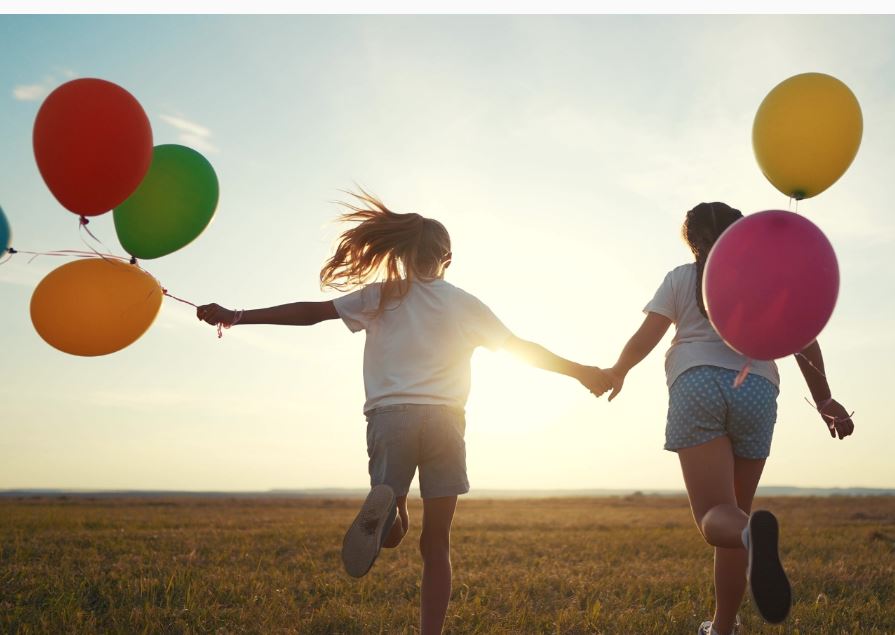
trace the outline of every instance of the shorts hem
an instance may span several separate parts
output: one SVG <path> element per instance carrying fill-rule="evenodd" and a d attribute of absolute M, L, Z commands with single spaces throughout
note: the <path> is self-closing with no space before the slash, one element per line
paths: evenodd
<path fill-rule="evenodd" d="M 420 493 L 422 499 L 437 498 L 463 495 L 469 492 L 469 483 L 468 482 L 450 486 L 445 486 L 434 488 L 428 488 Z"/>
<path fill-rule="evenodd" d="M 708 438 L 702 439 L 696 442 L 677 446 L 673 446 L 667 442 L 663 446 L 665 450 L 675 452 L 679 450 L 687 449 L 699 446 L 712 441 L 723 436 L 728 436 L 726 432 L 720 431 L 719 433 Z"/>
<path fill-rule="evenodd" d="M 664 450 L 674 452 L 699 446 L 714 440 L 722 436 L 730 436 L 725 433 L 720 433 L 720 434 L 704 440 L 695 443 L 673 447 L 666 443 L 663 447 Z M 732 448 L 734 457 L 751 460 L 764 460 L 768 458 L 770 454 L 770 451 L 758 456 L 752 456 L 739 452 L 737 452 L 735 448 Z"/>

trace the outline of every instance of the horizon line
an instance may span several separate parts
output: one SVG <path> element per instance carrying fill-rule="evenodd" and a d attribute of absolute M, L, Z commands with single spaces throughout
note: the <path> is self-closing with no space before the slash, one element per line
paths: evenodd
<path fill-rule="evenodd" d="M 244 490 L 206 489 L 99 488 L 57 487 L 19 487 L 0 489 L 0 497 L 29 496 L 41 495 L 110 496 L 120 495 L 231 496 L 337 497 L 341 496 L 352 497 L 363 496 L 370 488 L 360 487 L 315 487 L 303 488 L 297 487 Z M 477 488 L 464 495 L 471 498 L 503 497 L 583 497 L 644 495 L 667 496 L 686 495 L 685 488 L 649 488 L 645 487 L 609 488 L 592 487 L 588 488 Z M 840 487 L 775 485 L 759 485 L 756 495 L 784 495 L 788 492 L 794 494 L 845 494 L 858 495 L 862 494 L 895 495 L 895 487 L 852 486 Z M 411 488 L 410 494 L 419 497 L 419 488 Z"/>

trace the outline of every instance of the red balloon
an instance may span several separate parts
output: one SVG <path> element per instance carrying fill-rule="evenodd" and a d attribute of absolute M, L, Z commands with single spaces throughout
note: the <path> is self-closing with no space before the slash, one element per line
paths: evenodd
<path fill-rule="evenodd" d="M 138 101 L 119 85 L 100 79 L 86 78 L 73 80 L 58 87 L 47 97 L 39 110 L 34 124 L 33 145 L 38 168 L 50 191 L 65 208 L 78 215 L 95 216 L 109 211 L 127 199 L 139 185 L 151 165 L 153 145 L 150 123 Z"/>
<path fill-rule="evenodd" d="M 750 215 L 734 223 L 717 240 L 706 262 L 703 279 L 703 290 L 706 309 L 713 327 L 729 346 L 743 355 L 754 360 L 773 360 L 797 353 L 815 340 L 830 318 L 837 300 L 839 285 L 838 263 L 832 245 L 820 229 L 804 217 L 787 211 L 771 210 Z"/>

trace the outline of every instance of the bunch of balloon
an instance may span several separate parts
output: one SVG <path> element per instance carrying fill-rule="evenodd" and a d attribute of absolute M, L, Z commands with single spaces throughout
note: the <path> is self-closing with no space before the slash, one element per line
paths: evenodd
<path fill-rule="evenodd" d="M 196 238 L 210 222 L 218 201 L 218 180 L 209 162 L 196 151 L 177 145 L 162 145 L 154 148 L 150 123 L 138 101 L 122 87 L 102 79 L 88 78 L 72 80 L 54 90 L 40 107 L 34 124 L 33 145 L 38 168 L 50 191 L 64 208 L 80 217 L 82 226 L 92 217 L 114 210 L 113 218 L 120 241 L 131 257 L 129 264 L 125 258 L 96 254 L 95 258 L 66 264 L 49 273 L 38 285 L 31 299 L 31 319 L 37 332 L 49 345 L 73 355 L 94 356 L 118 351 L 136 341 L 151 326 L 160 308 L 163 291 L 157 281 L 136 264 L 136 258 L 156 258 L 177 250 Z"/>
<path fill-rule="evenodd" d="M 832 315 L 839 291 L 839 269 L 833 246 L 821 230 L 807 218 L 788 211 L 770 210 L 749 215 L 728 228 L 716 242 L 706 262 L 702 289 L 709 319 L 718 333 L 730 347 L 752 360 L 771 360 L 797 354 L 816 339 Z M 816 196 L 837 181 L 851 164 L 860 145 L 863 123 L 860 105 L 851 90 L 838 79 L 819 73 L 803 73 L 783 81 L 765 97 L 758 109 L 753 126 L 753 147 L 758 164 L 769 182 L 789 198 L 799 200 Z"/>

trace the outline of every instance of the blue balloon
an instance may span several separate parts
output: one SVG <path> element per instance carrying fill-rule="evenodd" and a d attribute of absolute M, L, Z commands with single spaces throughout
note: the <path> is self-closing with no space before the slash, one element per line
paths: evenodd
<path fill-rule="evenodd" d="M 9 224 L 3 212 L 2 207 L 0 207 L 0 257 L 5 254 L 9 246 L 11 235 Z"/>

